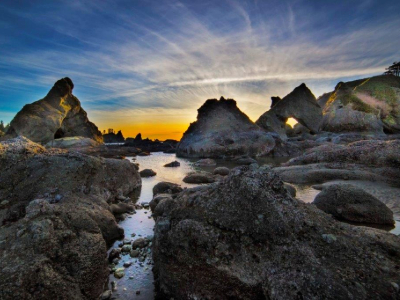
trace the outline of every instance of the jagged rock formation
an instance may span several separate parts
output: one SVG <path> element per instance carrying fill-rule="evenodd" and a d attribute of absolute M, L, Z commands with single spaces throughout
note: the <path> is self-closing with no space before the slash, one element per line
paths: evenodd
<path fill-rule="evenodd" d="M 142 139 L 141 133 L 140 133 L 134 138 L 127 138 L 126 141 L 125 146 L 135 147 L 139 148 L 144 151 L 149 152 L 156 152 L 175 153 L 176 146 L 178 143 L 178 141 L 170 139 L 164 141 L 154 140 L 148 139 L 150 138 Z"/>
<path fill-rule="evenodd" d="M 272 102 L 271 109 L 262 115 L 256 122 L 257 125 L 265 129 L 266 131 L 275 132 L 283 139 L 287 138 L 285 126 L 288 118 L 294 118 L 301 124 L 309 129 L 311 133 L 315 133 L 319 132 L 322 119 L 322 110 L 317 102 L 315 97 L 305 84 L 303 83 L 282 99 L 278 97 L 272 97 Z"/>
<path fill-rule="evenodd" d="M 110 207 L 118 203 L 118 199 L 138 189 L 141 184 L 141 179 L 134 165 L 125 160 L 105 159 L 57 149 L 49 150 L 24 138 L 16 138 L 0 143 L 0 237 L 0 298 L 5 300 L 12 299 L 97 299 L 102 292 L 109 273 L 108 265 L 106 260 L 107 248 L 114 240 L 123 236 L 123 230 L 117 224 Z"/>
<path fill-rule="evenodd" d="M 198 188 L 185 190 L 176 196 L 154 203 L 157 218 L 153 243 L 153 254 L 156 285 L 160 299 L 360 299 L 397 299 L 400 274 L 397 269 L 400 262 L 400 237 L 379 230 L 349 225 L 336 221 L 313 205 L 308 205 L 291 197 L 278 176 L 266 167 L 250 170 L 247 166 L 232 169 L 226 180 Z"/>
<path fill-rule="evenodd" d="M 324 131 L 339 132 L 364 132 L 383 133 L 384 131 L 388 133 L 396 133 L 400 132 L 400 78 L 395 76 L 387 75 L 373 77 L 344 83 L 340 82 L 332 93 L 326 94 L 319 99 L 320 104 L 325 103 L 323 110 L 324 115 L 322 128 Z"/>
<path fill-rule="evenodd" d="M 119 130 L 116 134 L 114 133 L 103 134 L 104 143 L 124 143 L 125 141 L 125 139 L 123 135 L 121 130 Z"/>
<path fill-rule="evenodd" d="M 103 141 L 102 136 L 95 124 L 89 121 L 87 114 L 83 109 L 79 100 L 72 93 L 74 86 L 71 80 L 67 77 L 57 81 L 49 92 L 44 98 L 33 103 L 25 105 L 22 110 L 18 113 L 10 123 L 10 127 L 7 133 L 8 138 L 19 136 L 24 136 L 33 141 L 38 143 L 45 144 L 57 138 L 81 136 L 90 138 L 99 142 Z"/>
<path fill-rule="evenodd" d="M 236 100 L 220 98 L 220 100 L 214 99 L 209 99 L 198 110 L 197 122 L 191 123 L 177 147 L 177 155 L 181 157 L 212 158 L 227 156 L 249 155 L 250 156 L 266 156 L 275 146 L 275 141 L 271 134 L 266 133 L 252 122 L 236 105 Z"/>

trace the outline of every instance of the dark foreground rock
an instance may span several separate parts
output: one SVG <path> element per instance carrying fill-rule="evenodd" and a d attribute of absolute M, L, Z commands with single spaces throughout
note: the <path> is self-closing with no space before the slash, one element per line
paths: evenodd
<path fill-rule="evenodd" d="M 318 194 L 313 203 L 320 209 L 329 214 L 341 220 L 363 223 L 394 225 L 393 212 L 388 207 L 373 196 L 361 189 L 348 184 L 333 184 L 321 190 L 323 191 Z"/>
<path fill-rule="evenodd" d="M 206 158 L 219 158 L 227 156 L 237 156 L 241 155 L 258 156 L 267 156 L 275 147 L 275 140 L 272 135 L 266 132 L 253 123 L 236 105 L 236 101 L 231 99 L 224 99 L 222 96 L 220 100 L 214 99 L 208 99 L 198 111 L 197 121 L 190 124 L 188 130 L 184 133 L 183 137 L 177 147 L 177 155 L 181 157 Z"/>
<path fill-rule="evenodd" d="M 110 210 L 110 204 L 119 202 L 119 198 L 137 189 L 142 183 L 135 167 L 126 160 L 103 159 L 59 150 L 48 150 L 23 138 L 19 138 L 0 143 L 0 203 L 7 203 L 0 207 L 0 240 L 0 299 L 96 299 L 103 291 L 104 284 L 108 278 L 108 271 L 106 258 L 107 246 L 114 240 L 123 236 L 123 230 L 118 226 L 114 217 Z"/>
<path fill-rule="evenodd" d="M 44 98 L 33 103 L 25 105 L 22 110 L 18 113 L 10 123 L 10 127 L 5 138 L 12 138 L 21 135 L 37 143 L 46 144 L 51 141 L 59 138 L 79 136 L 90 138 L 99 142 L 103 142 L 103 138 L 96 125 L 89 121 L 87 114 L 81 106 L 79 99 L 75 97 L 72 93 L 74 86 L 70 78 L 66 77 L 57 81 L 49 92 Z"/>
<path fill-rule="evenodd" d="M 240 167 L 233 170 L 226 180 L 200 188 L 183 190 L 159 215 L 156 221 L 153 254 L 159 299 L 367 299 L 399 299 L 399 294 L 396 288 L 400 282 L 400 237 L 370 228 L 355 227 L 337 221 L 314 206 L 302 203 L 290 196 L 279 177 L 265 167 L 252 171 L 246 171 L 249 167 Z"/>

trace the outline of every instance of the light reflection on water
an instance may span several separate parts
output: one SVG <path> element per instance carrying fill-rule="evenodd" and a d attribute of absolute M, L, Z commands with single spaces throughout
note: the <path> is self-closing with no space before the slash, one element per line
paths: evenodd
<path fill-rule="evenodd" d="M 188 159 L 178 158 L 173 154 L 160 153 L 153 153 L 149 156 L 138 156 L 134 161 L 139 163 L 139 170 L 151 169 L 158 173 L 155 177 L 147 178 L 142 178 L 142 188 L 137 198 L 139 203 L 146 202 L 150 202 L 153 196 L 152 191 L 153 186 L 162 181 L 166 181 L 179 184 L 183 187 L 193 187 L 193 184 L 187 184 L 182 181 L 187 173 L 201 169 L 192 165 L 197 159 Z M 117 281 L 117 289 L 112 295 L 119 299 L 154 299 L 154 293 L 153 276 L 151 261 L 151 253 L 141 265 L 136 258 L 132 258 L 128 255 L 122 256 L 117 268 L 122 267 L 125 261 L 130 261 L 134 262 L 132 266 L 128 267 L 125 271 L 125 276 L 120 279 L 116 279 L 112 273 L 110 276 L 110 281 Z M 118 224 L 125 230 L 125 238 L 134 240 L 139 237 L 144 237 L 153 235 L 154 220 L 150 217 L 152 211 L 145 209 L 141 209 Z M 297 190 L 297 198 L 307 203 L 311 203 L 320 191 L 315 189 L 310 185 L 297 185 L 293 184 Z M 268 164 L 276 167 L 290 158 L 273 159 L 267 158 L 258 161 L 260 165 Z M 217 160 L 217 166 L 207 167 L 201 167 L 202 170 L 212 172 L 215 167 L 224 166 L 232 168 L 238 165 L 232 162 Z M 180 161 L 181 167 L 171 168 L 162 167 L 166 164 L 175 160 Z M 392 230 L 393 233 L 400 234 L 400 222 L 396 221 L 396 228 Z M 117 247 L 120 241 L 116 241 L 111 249 Z M 134 232 L 137 237 L 130 237 Z M 127 157 L 131 162 L 133 157 Z M 135 291 L 141 291 L 138 296 Z"/>

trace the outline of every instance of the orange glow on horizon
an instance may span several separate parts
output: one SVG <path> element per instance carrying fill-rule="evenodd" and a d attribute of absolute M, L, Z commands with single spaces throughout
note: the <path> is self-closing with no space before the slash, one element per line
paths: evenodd
<path fill-rule="evenodd" d="M 129 124 L 119 125 L 115 124 L 110 126 L 106 128 L 102 127 L 101 132 L 104 130 L 108 131 L 108 128 L 113 128 L 116 133 L 121 130 L 125 138 L 131 137 L 133 138 L 139 133 L 141 133 L 143 139 L 148 138 L 153 140 L 158 139 L 162 141 L 168 139 L 174 139 L 179 141 L 182 138 L 183 134 L 187 129 L 189 125 L 188 123 L 176 124 L 154 124 L 148 123 L 138 124 L 127 125 Z"/>

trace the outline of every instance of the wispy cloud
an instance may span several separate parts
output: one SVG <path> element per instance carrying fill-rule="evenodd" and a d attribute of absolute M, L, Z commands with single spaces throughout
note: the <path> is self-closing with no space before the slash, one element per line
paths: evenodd
<path fill-rule="evenodd" d="M 180 112 L 189 118 L 194 118 L 198 106 L 208 98 L 224 96 L 237 98 L 240 107 L 254 119 L 269 107 L 269 97 L 273 95 L 283 96 L 303 81 L 310 85 L 316 96 L 332 88 L 338 80 L 380 73 L 389 62 L 396 60 L 400 43 L 400 19 L 388 17 L 392 10 L 381 11 L 373 16 L 365 12 L 377 5 L 378 1 L 369 1 L 368 6 L 360 5 L 358 14 L 353 15 L 348 12 L 347 1 L 339 1 L 336 7 L 322 11 L 318 5 L 310 5 L 308 1 L 239 1 L 235 0 L 198 2 L 194 1 L 139 1 L 136 5 L 129 1 L 100 1 L 96 2 L 75 0 L 62 2 L 55 5 L 29 5 L 22 7 L 4 4 L 0 5 L 0 14 L 9 17 L 15 28 L 0 51 L 0 92 L 19 95 L 28 101 L 34 101 L 27 96 L 27 91 L 35 88 L 48 89 L 51 84 L 60 77 L 69 76 L 74 80 L 76 87 L 75 92 L 81 99 L 89 112 L 98 123 L 107 120 L 111 123 L 130 116 L 133 123 L 142 110 L 151 116 L 158 109 L 173 112 L 156 116 L 160 119 L 166 120 Z M 13 21 L 23 23 L 26 31 L 22 41 L 16 34 L 22 29 Z M 400 6 L 394 0 L 391 6 Z M 349 15 L 339 15 L 340 11 Z M 4 22 L 0 22 L 0 31 Z M 109 118 L 112 111 L 114 118 Z"/>

